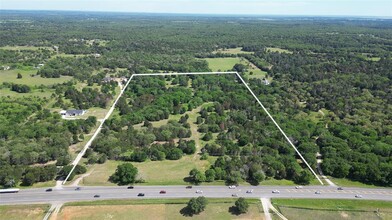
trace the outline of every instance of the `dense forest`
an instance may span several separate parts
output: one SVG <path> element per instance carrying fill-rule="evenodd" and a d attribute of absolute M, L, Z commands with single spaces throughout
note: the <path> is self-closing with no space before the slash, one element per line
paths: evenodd
<path fill-rule="evenodd" d="M 128 77 L 132 74 L 155 72 L 193 72 L 210 71 L 211 67 L 204 58 L 240 57 L 247 60 L 262 70 L 273 80 L 266 86 L 261 78 L 253 78 L 243 74 L 246 81 L 312 166 L 316 168 L 316 153 L 321 153 L 321 168 L 326 175 L 354 180 L 375 185 L 392 186 L 392 21 L 379 19 L 309 18 L 284 17 L 269 19 L 250 17 L 167 16 L 142 14 L 61 12 L 50 13 L 3 11 L 0 15 L 0 66 L 11 68 L 0 72 L 16 70 L 35 70 L 35 76 L 47 79 L 57 79 L 64 76 L 72 77 L 72 81 L 50 85 L 25 85 L 17 81 L 2 80 L 0 91 L 12 91 L 25 95 L 19 98 L 0 94 L 0 185 L 7 187 L 22 183 L 29 186 L 34 182 L 50 180 L 65 173 L 59 169 L 70 162 L 68 146 L 82 140 L 81 135 L 89 133 L 96 123 L 96 119 L 64 121 L 54 110 L 59 107 L 81 108 L 106 107 L 115 95 L 116 82 L 102 83 L 106 76 Z M 85 156 L 90 163 L 103 163 L 107 158 L 128 161 L 163 160 L 178 160 L 182 155 L 200 153 L 205 157 L 218 157 L 207 171 L 191 170 L 189 178 L 195 182 L 222 180 L 232 183 L 243 181 L 258 183 L 266 178 L 287 179 L 303 184 L 310 183 L 310 175 L 293 151 L 235 76 L 186 76 L 137 78 L 131 83 L 118 103 L 115 114 L 107 121 L 99 137 Z M 200 107 L 197 128 L 205 144 L 197 149 L 187 114 Z M 169 120 L 165 125 L 153 126 L 153 122 L 168 119 L 170 115 L 183 115 L 179 120 Z M 247 53 L 231 54 L 216 52 L 217 49 L 238 48 Z M 34 97 L 35 90 L 46 90 L 52 93 L 48 98 Z M 233 69 L 243 72 L 245 66 L 237 65 Z M 267 48 L 278 48 L 289 52 L 272 51 Z M 87 85 L 83 89 L 77 85 Z"/>

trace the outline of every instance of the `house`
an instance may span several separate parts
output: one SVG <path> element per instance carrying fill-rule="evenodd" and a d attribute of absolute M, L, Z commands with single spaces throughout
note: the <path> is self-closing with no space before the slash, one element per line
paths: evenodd
<path fill-rule="evenodd" d="M 98 58 L 102 56 L 100 55 L 102 54 L 96 53 L 92 55 L 96 58 Z"/>
<path fill-rule="evenodd" d="M 268 79 L 263 79 L 263 81 L 262 81 L 264 85 L 269 85 L 270 83 Z"/>
<path fill-rule="evenodd" d="M 102 79 L 102 82 L 107 83 L 109 83 L 113 81 L 116 81 L 116 79 L 111 77 L 106 77 Z"/>
<path fill-rule="evenodd" d="M 2 66 L 3 70 L 9 70 L 10 68 L 10 66 Z"/>
<path fill-rule="evenodd" d="M 63 116 L 80 116 L 86 113 L 86 110 L 63 110 L 59 112 L 61 113 L 60 114 Z"/>

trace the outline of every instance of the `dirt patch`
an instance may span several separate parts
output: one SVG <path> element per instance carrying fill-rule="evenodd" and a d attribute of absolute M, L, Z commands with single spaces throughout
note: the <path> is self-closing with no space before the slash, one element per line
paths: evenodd
<path fill-rule="evenodd" d="M 349 216 L 347 213 L 343 212 L 341 212 L 340 215 L 341 217 L 347 219 Z"/>

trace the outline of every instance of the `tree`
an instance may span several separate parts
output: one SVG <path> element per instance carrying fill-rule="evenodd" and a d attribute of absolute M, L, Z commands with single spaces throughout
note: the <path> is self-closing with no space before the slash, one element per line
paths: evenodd
<path fill-rule="evenodd" d="M 302 170 L 299 176 L 298 176 L 294 178 L 294 182 L 296 182 L 298 184 L 304 185 L 308 185 L 310 182 L 313 176 L 312 173 L 308 170 Z"/>
<path fill-rule="evenodd" d="M 110 178 L 111 181 L 120 185 L 124 185 L 134 183 L 136 180 L 137 175 L 139 170 L 130 163 L 123 163 L 125 164 L 118 165 L 118 166 L 115 172 Z"/>
<path fill-rule="evenodd" d="M 203 137 L 202 140 L 206 141 L 210 141 L 213 137 L 212 133 L 210 132 L 206 133 Z"/>
<path fill-rule="evenodd" d="M 235 206 L 238 212 L 241 213 L 246 213 L 248 211 L 249 205 L 247 201 L 246 202 L 245 198 L 241 198 L 243 197 L 239 198 L 235 203 Z"/>
<path fill-rule="evenodd" d="M 167 151 L 166 159 L 173 160 L 177 160 L 181 158 L 183 154 L 182 150 L 177 148 L 175 148 L 171 149 L 168 153 Z"/>
<path fill-rule="evenodd" d="M 21 79 L 22 78 L 22 74 L 18 73 L 17 74 L 17 79 Z"/>
<path fill-rule="evenodd" d="M 213 169 L 209 169 L 205 171 L 206 182 L 213 182 L 215 179 L 215 170 Z"/>
<path fill-rule="evenodd" d="M 200 197 L 196 198 L 193 198 L 188 202 L 187 206 L 188 212 L 189 210 L 190 214 L 198 214 L 205 210 L 207 203 L 207 199 L 204 197 Z"/>

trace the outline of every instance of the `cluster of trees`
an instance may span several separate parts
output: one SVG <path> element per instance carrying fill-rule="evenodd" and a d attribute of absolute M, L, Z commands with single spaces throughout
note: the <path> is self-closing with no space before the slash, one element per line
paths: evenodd
<path fill-rule="evenodd" d="M 187 204 L 183 211 L 185 215 L 187 215 L 191 216 L 199 214 L 205 210 L 208 204 L 208 200 L 205 197 L 201 196 L 199 197 L 190 199 Z M 248 211 L 249 205 L 248 201 L 244 198 L 240 197 L 235 201 L 234 206 L 230 208 L 233 213 L 238 215 L 239 214 L 247 213 Z"/>
<path fill-rule="evenodd" d="M 29 93 L 31 90 L 32 89 L 28 86 L 23 84 L 12 84 L 11 86 L 11 90 L 19 93 Z"/>
<path fill-rule="evenodd" d="M 97 107 L 106 108 L 109 102 L 113 97 L 110 93 L 111 92 L 106 93 L 102 93 L 97 89 L 87 88 L 83 88 L 81 92 L 77 90 L 77 89 L 73 87 L 69 87 L 64 93 L 64 97 L 71 100 L 72 103 L 75 108 L 82 109 L 87 109 L 93 107 Z"/>
<path fill-rule="evenodd" d="M 1 98 L 0 103 L 0 115 L 2 122 L 0 125 L 0 150 L 1 154 L 0 161 L 0 171 L 4 176 L 0 178 L 0 183 L 4 186 L 8 186 L 7 182 L 11 180 L 16 184 L 22 182 L 28 185 L 38 181 L 45 181 L 54 177 L 57 171 L 53 169 L 53 166 L 44 166 L 30 167 L 31 165 L 44 164 L 50 161 L 57 161 L 57 165 L 62 166 L 67 164 L 70 160 L 68 153 L 68 147 L 72 144 L 80 141 L 80 135 L 89 133 L 96 123 L 96 117 L 90 117 L 85 120 L 72 120 L 68 121 L 62 120 L 58 113 L 52 113 L 48 110 L 42 107 L 48 100 L 37 98 L 27 97 L 18 99 L 8 98 Z M 8 172 L 13 169 L 18 170 L 18 172 Z"/>

